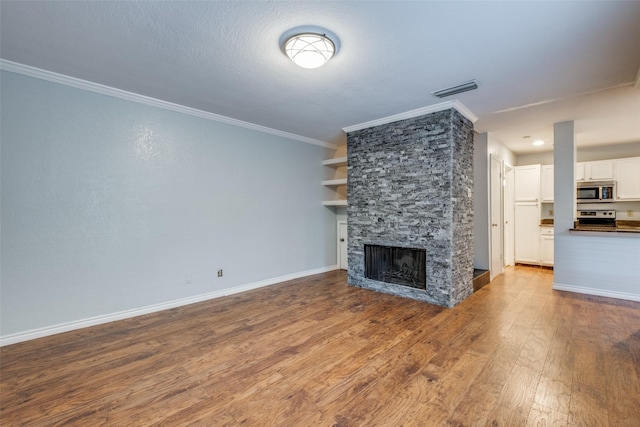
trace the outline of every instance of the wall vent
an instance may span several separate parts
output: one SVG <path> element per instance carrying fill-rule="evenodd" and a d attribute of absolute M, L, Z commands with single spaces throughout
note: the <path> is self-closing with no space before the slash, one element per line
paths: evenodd
<path fill-rule="evenodd" d="M 468 91 L 478 89 L 479 85 L 477 80 L 471 80 L 471 81 L 447 88 L 431 92 L 431 94 L 439 98 L 442 98 Z"/>

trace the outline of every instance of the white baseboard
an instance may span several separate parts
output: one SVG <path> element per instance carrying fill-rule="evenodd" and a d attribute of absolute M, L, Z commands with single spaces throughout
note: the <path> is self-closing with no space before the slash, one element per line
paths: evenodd
<path fill-rule="evenodd" d="M 0 337 L 0 347 L 38 338 L 111 322 L 125 319 L 195 303 L 239 293 L 295 279 L 331 271 L 338 269 L 338 264 L 290 274 L 208 293 L 152 305 L 74 321 L 12 334 Z"/>
<path fill-rule="evenodd" d="M 584 287 L 569 285 L 560 284 L 554 282 L 552 288 L 555 290 L 572 292 L 591 295 L 607 297 L 635 301 L 640 301 L 640 294 L 636 294 L 621 292 L 600 289 Z"/>

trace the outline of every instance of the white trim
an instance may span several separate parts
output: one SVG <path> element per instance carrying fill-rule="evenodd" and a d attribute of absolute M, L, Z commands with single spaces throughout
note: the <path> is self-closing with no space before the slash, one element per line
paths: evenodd
<path fill-rule="evenodd" d="M 346 127 L 345 126 L 342 130 L 346 133 L 381 125 L 391 123 L 396 121 L 408 119 L 428 114 L 453 108 L 472 122 L 473 124 L 479 119 L 468 108 L 455 99 L 454 101 L 448 101 L 428 106 L 398 114 Z"/>
<path fill-rule="evenodd" d="M 341 220 L 337 220 L 337 228 L 336 232 L 337 236 L 336 240 L 337 246 L 337 258 L 336 262 L 338 269 L 341 269 L 341 258 L 340 229 L 341 225 L 343 224 L 348 225 L 347 220 L 339 219 Z M 348 264 L 348 260 L 347 258 L 347 262 Z M 347 238 L 348 240 L 348 235 Z"/>
<path fill-rule="evenodd" d="M 103 85 L 45 70 L 6 60 L 0 58 L 0 70 L 11 72 L 68 86 L 125 100 L 206 119 L 277 136 L 335 150 L 337 149 L 337 145 L 323 141 L 294 134 L 232 118 L 169 102 Z"/>
<path fill-rule="evenodd" d="M 276 284 L 283 282 L 339 269 L 338 264 L 290 274 L 208 293 L 180 299 L 152 305 L 84 319 L 8 335 L 0 337 L 0 347 L 56 334 L 116 321 L 160 311 L 222 297 Z"/>
<path fill-rule="evenodd" d="M 640 302 L 640 294 L 636 294 L 623 292 L 614 291 L 592 288 L 569 285 L 560 284 L 554 282 L 552 288 L 553 290 L 572 292 L 591 295 L 613 298 Z"/>

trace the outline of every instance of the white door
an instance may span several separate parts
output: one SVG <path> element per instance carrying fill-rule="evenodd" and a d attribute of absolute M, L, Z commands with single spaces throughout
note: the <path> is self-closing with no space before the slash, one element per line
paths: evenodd
<path fill-rule="evenodd" d="M 514 226 L 514 172 L 512 167 L 505 166 L 504 200 L 504 208 L 503 212 L 504 216 L 504 266 L 511 266 L 515 264 L 514 255 L 514 237 L 515 233 Z"/>
<path fill-rule="evenodd" d="M 491 158 L 490 171 L 490 235 L 491 241 L 490 245 L 491 249 L 490 264 L 490 278 L 492 279 L 503 272 L 502 244 L 503 240 L 502 235 L 502 162 L 492 156 Z"/>
<path fill-rule="evenodd" d="M 348 253 L 347 246 L 348 248 L 347 229 L 347 223 L 344 221 L 338 221 L 338 258 L 339 268 L 344 270 L 348 269 Z"/>

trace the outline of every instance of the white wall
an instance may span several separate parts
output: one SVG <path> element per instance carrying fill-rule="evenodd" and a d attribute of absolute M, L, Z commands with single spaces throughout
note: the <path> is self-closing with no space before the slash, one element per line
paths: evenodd
<path fill-rule="evenodd" d="M 615 144 L 593 147 L 587 147 L 577 148 L 577 162 L 604 160 L 620 158 L 635 157 L 640 156 L 640 142 L 634 142 L 636 143 Z M 554 163 L 554 155 L 553 150 L 539 153 L 523 154 L 516 156 L 517 166 L 536 164 L 548 165 Z"/>
<path fill-rule="evenodd" d="M 501 143 L 494 139 L 489 133 L 488 142 L 488 146 L 489 156 L 493 155 L 495 157 L 501 160 L 506 164 L 510 166 L 516 166 L 516 157 L 513 152 Z"/>
<path fill-rule="evenodd" d="M 331 267 L 336 263 L 335 212 L 320 205 L 323 197 L 321 160 L 331 156 L 333 151 L 312 145 L 3 71 L 1 75 L 1 299 L 0 336 L 10 335 L 200 295 L 293 274 Z M 224 269 L 224 277 L 217 278 L 217 269 Z"/>
<path fill-rule="evenodd" d="M 517 167 L 518 166 L 532 165 L 535 164 L 548 165 L 553 164 L 554 160 L 554 151 L 545 151 L 547 152 L 525 154 L 521 154 L 516 156 Z"/>
<path fill-rule="evenodd" d="M 583 147 L 577 149 L 577 162 L 604 160 L 621 158 L 634 157 L 640 156 L 640 142 L 634 142 L 636 143 L 616 144 L 594 147 Z"/>

